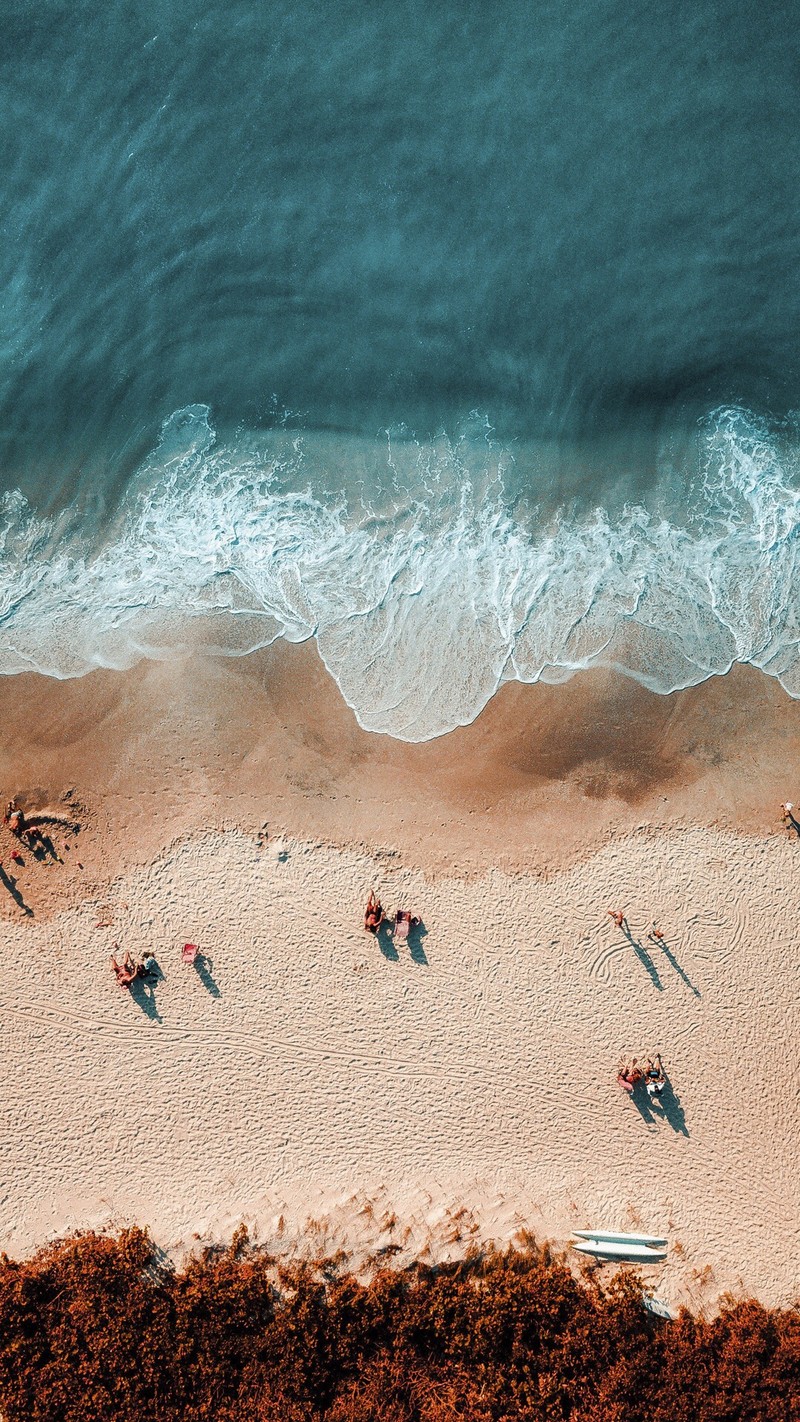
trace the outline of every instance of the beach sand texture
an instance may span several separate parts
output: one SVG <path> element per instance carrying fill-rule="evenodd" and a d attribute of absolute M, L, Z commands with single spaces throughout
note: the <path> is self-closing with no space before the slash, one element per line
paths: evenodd
<path fill-rule="evenodd" d="M 3 971 L 2 1192 L 0 1240 L 14 1254 L 72 1228 L 144 1222 L 162 1246 L 178 1252 L 226 1235 L 244 1217 L 257 1239 L 276 1246 L 313 1219 L 315 1245 L 443 1256 L 480 1239 L 510 1240 L 522 1227 L 564 1244 L 572 1227 L 601 1226 L 668 1234 L 672 1249 L 657 1286 L 671 1300 L 711 1307 L 721 1291 L 753 1292 L 767 1304 L 789 1303 L 799 1292 L 800 1214 L 796 1166 L 799 1112 L 794 928 L 799 846 L 697 828 L 654 837 L 645 831 L 610 843 L 577 867 L 542 880 L 492 871 L 476 879 L 437 879 L 355 850 L 285 839 L 262 847 L 243 831 L 195 833 L 112 885 L 103 898 L 60 911 L 48 923 L 7 925 Z M 614 1082 L 619 1055 L 661 1048 L 672 1084 L 662 1108 L 638 1106 Z M 374 883 L 388 904 L 402 903 L 421 913 L 426 931 L 403 946 L 365 936 L 358 917 L 365 890 Z M 152 992 L 117 989 L 106 959 L 114 939 L 137 952 L 154 947 L 165 977 Z M 607 902 L 626 905 L 634 942 L 615 929 L 605 912 Z M 180 962 L 180 944 L 197 941 L 208 958 L 197 970 Z M 661 947 L 644 937 L 655 904 L 667 938 Z"/>

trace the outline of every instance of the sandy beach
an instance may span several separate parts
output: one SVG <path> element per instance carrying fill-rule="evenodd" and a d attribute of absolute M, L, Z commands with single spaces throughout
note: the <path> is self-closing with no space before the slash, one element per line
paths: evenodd
<path fill-rule="evenodd" d="M 0 1248 L 18 1256 L 71 1229 L 141 1223 L 175 1256 L 230 1234 L 240 1220 L 275 1250 L 346 1248 L 356 1258 L 450 1257 L 482 1241 L 509 1242 L 525 1230 L 565 1248 L 572 1229 L 593 1225 L 667 1234 L 669 1260 L 648 1279 L 666 1300 L 711 1310 L 725 1291 L 787 1305 L 800 1293 L 796 916 L 800 839 L 780 826 L 778 803 L 797 789 L 800 711 L 773 681 L 745 670 L 664 699 L 610 674 L 590 674 L 563 688 L 505 686 L 479 722 L 440 741 L 410 747 L 362 732 L 312 652 L 302 646 L 234 662 L 197 659 L 58 683 L 21 675 L 6 686 L 3 785 L 27 808 L 64 817 L 52 840 L 62 862 L 12 864 L 7 830 L 0 857 L 16 883 L 0 900 L 4 931 Z M 660 1105 L 636 1104 L 614 1080 L 620 1058 L 661 1050 L 671 1084 Z M 424 921 L 406 945 L 364 935 L 363 904 L 370 887 Z M 119 990 L 107 962 L 113 943 L 138 955 L 151 948 L 164 974 L 153 989 Z M 204 956 L 193 969 L 179 960 L 184 941 L 198 943 Z M 607 908 L 625 909 L 630 936 L 613 927 Z M 654 917 L 666 936 L 660 944 L 645 936 Z"/>

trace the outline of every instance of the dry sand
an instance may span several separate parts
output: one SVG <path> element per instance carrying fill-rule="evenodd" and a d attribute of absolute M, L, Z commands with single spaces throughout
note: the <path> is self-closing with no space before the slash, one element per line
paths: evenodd
<path fill-rule="evenodd" d="M 710 1309 L 726 1289 L 783 1305 L 800 1297 L 797 897 L 800 839 L 777 825 L 776 804 L 797 788 L 800 708 L 765 678 L 744 672 L 666 700 L 601 675 L 563 688 L 504 688 L 477 725 L 420 748 L 361 733 L 307 648 L 233 662 L 200 661 L 62 683 L 15 677 L 6 692 L 3 783 L 26 802 L 82 821 L 81 833 L 53 832 L 63 864 L 27 862 L 16 870 L 16 892 L 34 914 L 4 896 L 0 1246 L 17 1255 L 70 1228 L 142 1222 L 174 1253 L 229 1235 L 241 1218 L 272 1248 L 345 1248 L 365 1257 L 446 1257 L 486 1238 L 505 1243 L 524 1229 L 565 1244 L 572 1228 L 593 1225 L 668 1234 L 669 1262 L 648 1272 L 660 1296 Z M 672 1086 L 660 1107 L 637 1106 L 614 1082 L 619 1056 L 662 1050 Z M 363 934 L 362 901 L 373 884 L 388 903 L 417 910 L 426 929 L 404 947 Z M 119 990 L 106 963 L 113 941 L 136 953 L 153 948 L 165 974 L 152 993 Z M 207 957 L 199 972 L 179 962 L 183 941 L 199 942 Z M 633 938 L 613 928 L 606 907 L 625 907 Z M 661 947 L 645 937 L 654 915 L 667 935 Z"/>

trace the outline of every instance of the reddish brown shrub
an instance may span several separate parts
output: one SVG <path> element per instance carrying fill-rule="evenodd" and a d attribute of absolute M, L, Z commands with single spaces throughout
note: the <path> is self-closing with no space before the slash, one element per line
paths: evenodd
<path fill-rule="evenodd" d="M 800 1422 L 800 1316 L 796 1310 L 769 1312 L 752 1301 L 729 1303 L 711 1323 L 684 1314 L 671 1324 L 645 1312 L 637 1282 L 623 1274 L 605 1291 L 576 1279 L 564 1265 L 535 1247 L 477 1258 L 439 1269 L 379 1270 L 366 1285 L 328 1261 L 280 1269 L 239 1231 L 228 1251 L 210 1251 L 178 1272 L 162 1268 L 147 1235 L 134 1229 L 114 1238 L 85 1235 L 48 1247 L 24 1264 L 0 1259 L 0 1411 L 9 1422 L 273 1422 L 567 1422 Z"/>

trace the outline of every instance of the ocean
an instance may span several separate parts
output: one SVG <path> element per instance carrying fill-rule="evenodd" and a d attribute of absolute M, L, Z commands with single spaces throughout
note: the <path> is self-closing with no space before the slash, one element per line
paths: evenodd
<path fill-rule="evenodd" d="M 561 682 L 591 666 L 611 666 L 665 694 L 749 661 L 800 698 L 800 607 L 796 581 L 800 511 L 800 52 L 794 8 L 724 0 L 695 7 L 602 0 L 529 4 L 305 3 L 193 0 L 115 5 L 0 2 L 2 150 L 0 273 L 0 672 L 72 677 L 202 647 L 230 656 L 310 637 L 362 726 L 413 742 L 473 721 L 504 680 Z"/>

